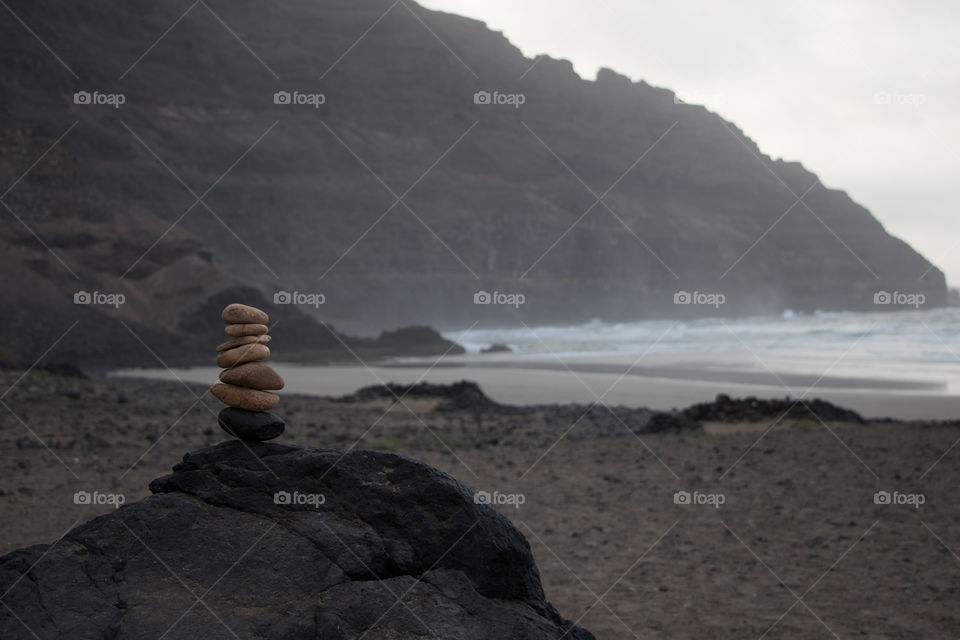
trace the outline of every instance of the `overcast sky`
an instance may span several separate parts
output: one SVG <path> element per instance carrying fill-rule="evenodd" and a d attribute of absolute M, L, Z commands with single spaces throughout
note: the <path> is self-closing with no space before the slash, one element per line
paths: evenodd
<path fill-rule="evenodd" d="M 771 157 L 800 161 L 829 187 L 846 190 L 856 201 L 870 209 L 890 232 L 904 239 L 947 273 L 948 284 L 960 284 L 960 1 L 817 0 L 748 0 L 720 3 L 714 1 L 574 0 L 421 0 L 422 6 L 477 18 L 500 31 L 530 58 L 542 53 L 571 60 L 581 77 L 593 80 L 599 67 L 609 67 L 634 79 L 673 90 L 689 102 L 699 102 L 737 124 Z"/>

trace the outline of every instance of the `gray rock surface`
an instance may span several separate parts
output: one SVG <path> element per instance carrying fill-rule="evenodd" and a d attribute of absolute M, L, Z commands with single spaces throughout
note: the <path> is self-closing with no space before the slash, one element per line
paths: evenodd
<path fill-rule="evenodd" d="M 294 640 L 351 638 L 548 639 L 590 640 L 593 635 L 563 619 L 545 599 L 528 541 L 505 517 L 490 506 L 474 503 L 472 491 L 453 478 L 426 465 L 393 454 L 365 451 L 343 452 L 261 443 L 228 442 L 188 454 L 172 473 L 150 483 L 154 495 L 77 527 L 54 545 L 37 545 L 0 557 L 0 584 L 6 592 L 0 612 L 0 638 L 43 638 L 138 639 L 147 638 L 251 638 Z"/>

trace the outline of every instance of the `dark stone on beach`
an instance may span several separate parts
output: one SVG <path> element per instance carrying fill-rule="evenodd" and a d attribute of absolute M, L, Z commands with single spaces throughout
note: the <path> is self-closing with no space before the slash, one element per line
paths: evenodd
<path fill-rule="evenodd" d="M 337 398 L 338 402 L 350 403 L 367 402 L 380 399 L 396 400 L 400 398 L 437 398 L 441 400 L 434 410 L 442 412 L 471 411 L 477 413 L 489 412 L 502 413 L 523 413 L 525 409 L 498 404 L 489 398 L 475 382 L 462 380 L 451 384 L 438 384 L 423 382 L 412 384 L 389 383 L 364 387 L 353 393 Z"/>
<path fill-rule="evenodd" d="M 692 420 L 723 422 L 756 422 L 772 418 L 856 423 L 861 424 L 865 422 L 862 416 L 856 412 L 819 399 L 805 399 L 801 401 L 787 397 L 780 399 L 759 399 L 754 396 L 735 400 L 724 394 L 719 394 L 713 402 L 697 404 L 683 410 L 684 415 Z"/>
<path fill-rule="evenodd" d="M 617 406 L 609 407 L 598 402 L 588 406 L 579 404 L 551 405 L 530 405 L 516 406 L 500 404 L 489 398 L 475 382 L 464 380 L 449 384 L 438 384 L 422 382 L 414 384 L 402 384 L 390 383 L 365 387 L 334 401 L 346 403 L 362 403 L 385 399 L 391 401 L 410 398 L 435 398 L 439 400 L 432 411 L 439 413 L 470 413 L 479 418 L 487 415 L 527 417 L 545 421 L 549 428 L 567 429 L 572 423 L 577 426 L 568 436 L 574 440 L 581 437 L 595 438 L 622 435 L 628 431 L 636 434 L 675 431 L 691 431 L 703 428 L 700 420 L 684 411 L 661 412 L 643 408 Z"/>
<path fill-rule="evenodd" d="M 513 351 L 509 345 L 502 343 L 494 343 L 489 346 L 481 349 L 481 353 L 500 353 L 511 352 Z"/>
<path fill-rule="evenodd" d="M 507 413 L 511 408 L 495 402 L 488 397 L 476 383 L 465 381 L 449 384 L 449 392 L 444 400 L 436 406 L 436 411 L 443 412 L 470 411 L 475 413 L 494 412 Z"/>
<path fill-rule="evenodd" d="M 0 638 L 109 638 L 116 640 L 167 637 L 171 640 L 233 637 L 292 640 L 365 637 L 369 640 L 430 637 L 458 640 L 505 638 L 520 640 L 593 640 L 594 635 L 566 620 L 546 601 L 530 546 L 520 531 L 494 507 L 475 503 L 473 490 L 430 466 L 393 454 L 369 451 L 343 451 L 232 441 L 187 454 L 171 473 L 150 483 L 153 495 L 79 525 L 53 544 L 38 544 L 0 557 L 0 583 L 9 588 L 0 611 Z"/>
<path fill-rule="evenodd" d="M 682 412 L 675 411 L 673 412 L 656 412 L 650 417 L 642 431 L 646 433 L 677 432 L 695 430 L 703 427 L 699 421 L 691 418 Z"/>
<path fill-rule="evenodd" d="M 42 364 L 36 367 L 39 370 L 45 371 L 54 375 L 70 378 L 87 379 L 88 377 L 84 372 L 72 364 L 68 363 L 56 362 L 57 363 Z"/>
<path fill-rule="evenodd" d="M 217 417 L 220 427 L 229 434 L 243 440 L 260 442 L 276 438 L 284 432 L 285 422 L 278 416 L 269 412 L 254 412 L 232 407 L 228 407 L 221 410 Z"/>

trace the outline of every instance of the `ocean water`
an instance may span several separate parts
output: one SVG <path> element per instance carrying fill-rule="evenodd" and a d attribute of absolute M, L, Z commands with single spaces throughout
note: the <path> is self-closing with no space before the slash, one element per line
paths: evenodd
<path fill-rule="evenodd" d="M 721 392 L 737 397 L 818 397 L 861 412 L 865 416 L 910 419 L 955 419 L 960 416 L 960 308 L 916 312 L 788 314 L 778 317 L 700 320 L 693 322 L 590 323 L 567 327 L 528 327 L 447 332 L 445 336 L 467 346 L 468 354 L 433 358 L 404 358 L 380 361 L 317 365 L 270 361 L 287 382 L 283 392 L 338 396 L 371 384 L 428 382 L 448 384 L 463 379 L 476 381 L 493 400 L 509 404 L 590 403 L 600 398 L 606 404 L 668 409 L 711 400 Z M 217 379 L 220 369 L 211 366 L 180 369 L 157 368 L 116 371 L 112 375 L 156 378 L 209 384 Z M 500 341 L 514 349 L 511 353 L 481 354 L 480 349 Z"/>
<path fill-rule="evenodd" d="M 578 326 L 554 327 L 546 326 L 445 332 L 444 336 L 465 346 L 469 354 L 463 360 L 514 363 L 557 360 L 575 367 L 583 362 L 615 359 L 660 365 L 674 363 L 692 368 L 750 371 L 774 371 L 780 374 L 830 375 L 882 380 L 897 379 L 929 383 L 931 392 L 960 394 L 960 307 L 929 310 L 859 313 L 818 313 L 805 315 L 788 312 L 781 316 L 731 319 L 710 318 L 690 322 L 654 321 L 623 323 L 592 322 Z M 505 343 L 513 350 L 510 354 L 479 354 L 481 349 L 495 343 Z"/>

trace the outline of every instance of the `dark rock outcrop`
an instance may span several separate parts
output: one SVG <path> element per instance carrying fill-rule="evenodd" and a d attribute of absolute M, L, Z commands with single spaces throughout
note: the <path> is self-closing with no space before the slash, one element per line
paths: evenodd
<path fill-rule="evenodd" d="M 439 413 L 471 412 L 479 419 L 488 415 L 511 416 L 521 419 L 544 422 L 548 431 L 565 432 L 573 425 L 578 429 L 569 433 L 572 440 L 581 437 L 601 437 L 623 433 L 623 429 L 638 434 L 697 430 L 703 426 L 697 417 L 688 410 L 663 412 L 641 407 L 608 406 L 598 402 L 589 405 L 575 404 L 515 405 L 501 404 L 488 397 L 476 382 L 465 380 L 449 384 L 438 384 L 422 382 L 411 384 L 388 383 L 364 387 L 353 393 L 332 399 L 337 402 L 360 403 L 378 400 L 398 401 L 407 398 L 433 398 L 439 400 L 432 410 Z"/>
<path fill-rule="evenodd" d="M 351 339 L 356 348 L 367 348 L 375 351 L 379 350 L 385 353 L 400 354 L 407 356 L 419 356 L 445 354 L 454 355 L 466 353 L 461 345 L 453 343 L 445 338 L 433 328 L 425 326 L 409 326 L 390 331 L 384 331 L 375 339 Z"/>
<path fill-rule="evenodd" d="M 685 418 L 693 421 L 740 422 L 752 422 L 781 417 L 785 419 L 833 421 L 838 422 L 865 423 L 863 417 L 855 411 L 839 407 L 829 402 L 818 399 L 805 399 L 801 401 L 787 397 L 780 399 L 760 399 L 753 397 L 733 399 L 724 394 L 719 394 L 713 402 L 693 405 L 680 412 Z"/>
<path fill-rule="evenodd" d="M 657 412 L 652 415 L 641 432 L 646 433 L 679 432 L 699 429 L 703 426 L 698 419 L 680 411 L 675 411 L 671 412 Z"/>
<path fill-rule="evenodd" d="M 418 398 L 437 398 L 441 400 L 435 410 L 440 411 L 464 411 L 506 413 L 524 413 L 531 407 L 523 407 L 502 405 L 490 399 L 475 381 L 462 380 L 451 384 L 439 384 L 423 382 L 408 384 L 389 383 L 368 386 L 336 399 L 336 401 L 348 403 L 365 402 L 380 399 L 394 400 L 405 397 Z"/>
<path fill-rule="evenodd" d="M 248 445 L 235 441 L 187 454 L 174 472 L 151 483 L 152 496 L 77 527 L 55 544 L 27 547 L 0 558 L 0 584 L 9 589 L 0 612 L 0 636 L 6 640 L 25 638 L 102 638 L 139 640 L 148 637 L 207 639 L 239 637 L 287 640 L 365 638 L 550 639 L 592 640 L 593 635 L 563 619 L 545 598 L 528 542 L 505 517 L 489 505 L 475 504 L 471 490 L 447 475 L 413 460 L 390 454 L 366 451 L 342 452 L 263 443 Z"/>

